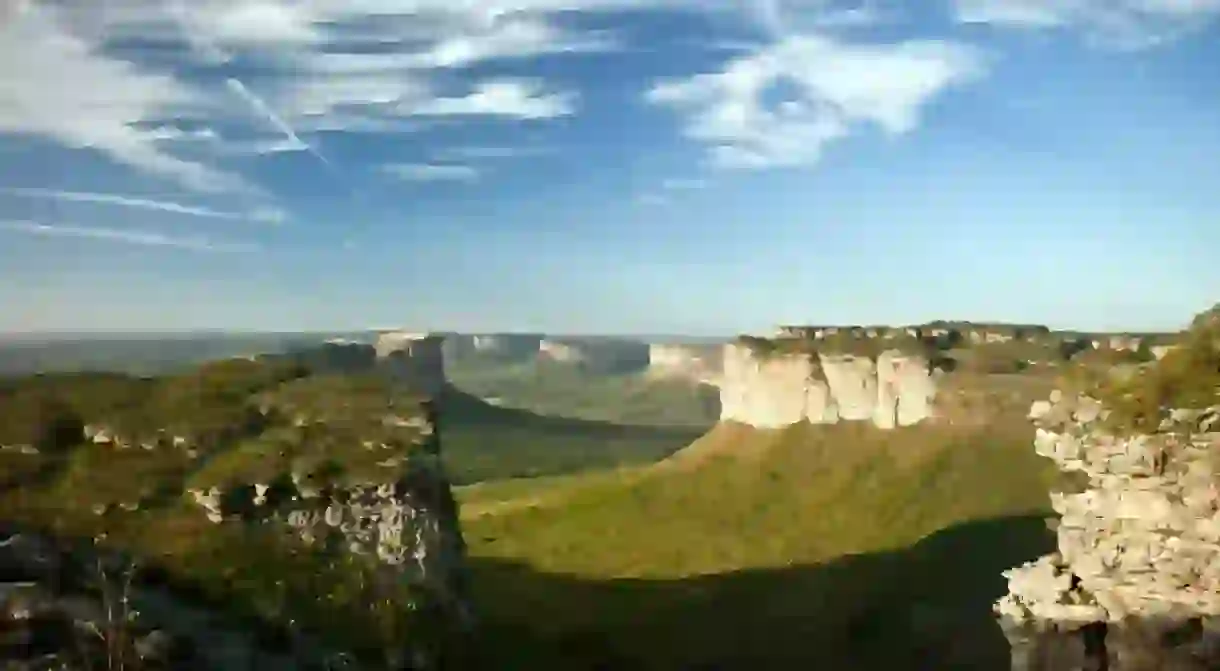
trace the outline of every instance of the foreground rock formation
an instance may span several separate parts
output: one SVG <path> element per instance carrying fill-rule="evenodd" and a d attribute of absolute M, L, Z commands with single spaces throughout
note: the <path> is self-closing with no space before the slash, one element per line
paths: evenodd
<path fill-rule="evenodd" d="M 156 575 L 117 553 L 106 551 L 89 542 L 65 542 L 27 530 L 5 529 L 0 530 L 0 658 L 4 669 L 13 671 L 118 669 L 219 671 L 250 668 L 273 670 L 325 669 L 331 654 L 306 637 L 287 638 L 283 644 L 270 644 L 275 637 L 285 638 L 271 627 L 255 631 L 204 605 L 190 602 L 164 584 Z"/>
<path fill-rule="evenodd" d="M 148 615 L 164 609 L 171 621 L 107 624 L 141 639 L 192 638 L 197 657 L 165 666 L 158 655 L 120 665 L 93 662 L 112 646 L 89 643 L 71 663 L 59 664 L 79 647 L 74 637 L 100 638 L 92 614 L 112 598 L 64 583 L 54 565 L 64 553 L 77 565 L 76 548 L 46 549 L 71 538 L 107 538 L 110 550 L 127 549 L 171 580 L 190 581 L 224 606 L 268 620 L 297 640 L 315 633 L 340 653 L 387 664 L 373 668 L 435 668 L 471 625 L 465 589 L 465 554 L 456 505 L 441 461 L 439 415 L 444 380 L 437 339 L 395 333 L 374 345 L 334 343 L 294 355 L 217 361 L 161 379 L 96 374 L 14 380 L 0 405 L 8 424 L 27 418 L 26 435 L 13 434 L 30 450 L 4 455 L 5 514 L 34 530 L 54 529 L 55 538 L 23 532 L 14 546 L 0 535 L 1 646 L 43 650 L 25 662 L 0 667 L 17 669 L 84 668 L 305 668 L 326 661 L 320 651 L 290 651 L 283 664 L 272 664 L 253 650 L 226 656 L 222 648 L 250 648 L 246 642 L 221 645 L 224 615 L 215 627 L 186 612 L 168 595 L 140 588 L 138 611 Z M 335 635 L 324 621 L 328 607 L 356 621 L 351 632 Z M 319 581 L 280 580 L 286 565 Z M 34 413 L 43 404 L 68 414 Z M 165 537 L 140 531 L 150 527 L 167 530 Z M 239 578 L 231 578 L 226 567 L 241 566 Z M 25 547 L 10 563 L 4 552 Z M 42 562 L 50 573 L 27 567 Z"/>
<path fill-rule="evenodd" d="M 315 552 L 348 560 L 370 573 L 385 598 L 411 593 L 415 611 L 462 630 L 472 623 L 466 592 L 465 544 L 461 534 L 457 506 L 441 461 L 437 400 L 424 400 L 414 412 L 402 407 L 401 400 L 393 404 L 402 415 L 388 415 L 379 421 L 385 431 L 377 440 L 346 446 L 346 456 L 319 450 L 292 470 L 252 472 L 241 483 L 231 478 L 221 485 L 186 492 L 213 523 L 241 525 L 293 536 Z M 426 668 L 428 651 L 409 637 L 402 639 L 401 661 L 413 660 L 414 668 Z M 311 418 L 309 425 L 324 433 L 330 423 L 324 418 Z"/>
<path fill-rule="evenodd" d="M 723 372 L 720 385 L 721 419 L 766 429 L 782 428 L 801 422 L 828 424 L 843 421 L 869 421 L 879 428 L 885 429 L 916 424 L 933 416 L 936 381 L 927 358 L 893 349 L 884 350 L 874 358 L 866 355 L 842 354 L 831 351 L 767 351 L 748 343 L 737 342 L 724 345 Z"/>
<path fill-rule="evenodd" d="M 1144 379 L 1110 395 L 1107 405 L 1091 396 L 1057 392 L 1047 401 L 1036 402 L 1029 413 L 1037 428 L 1035 450 L 1084 484 L 1075 492 L 1053 493 L 1059 551 L 1006 572 L 1010 592 L 995 605 L 1003 629 L 1011 644 L 1013 671 L 1198 671 L 1220 668 L 1220 381 L 1220 332 L 1196 334 L 1194 352 L 1176 353 L 1142 372 Z"/>

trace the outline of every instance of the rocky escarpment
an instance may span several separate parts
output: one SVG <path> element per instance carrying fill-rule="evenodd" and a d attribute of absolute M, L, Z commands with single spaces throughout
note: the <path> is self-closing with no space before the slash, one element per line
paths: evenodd
<path fill-rule="evenodd" d="M 222 360 L 162 380 L 101 376 L 51 376 L 14 380 L 0 392 L 0 438 L 15 439 L 30 449 L 4 451 L 5 486 L 0 495 L 6 518 L 67 537 L 110 536 L 113 543 L 240 611 L 277 622 L 298 638 L 314 631 L 332 649 L 354 653 L 363 660 L 392 652 L 393 668 L 435 668 L 440 642 L 467 630 L 470 620 L 464 589 L 464 549 L 454 500 L 440 457 L 438 396 L 410 385 L 419 378 L 382 374 L 381 363 L 359 374 L 312 374 L 291 359 Z M 53 603 L 46 606 L 46 624 L 0 626 L 0 646 L 9 636 L 44 637 L 75 624 Z M 384 358 L 419 356 L 418 339 L 404 337 L 405 342 L 384 343 Z M 44 577 L 15 577 L 39 594 L 59 587 L 40 583 Z M 345 621 L 342 633 L 320 623 L 332 612 Z M 209 664 L 202 668 L 251 668 L 246 661 Z M 296 661 L 281 666 L 252 662 L 258 668 L 307 668 Z M 166 602 L 154 593 L 141 612 Z M 322 359 L 348 347 L 336 345 Z"/>
<path fill-rule="evenodd" d="M 648 359 L 648 372 L 650 376 L 680 378 L 710 384 L 718 384 L 723 368 L 724 345 L 703 345 L 653 343 L 649 345 Z"/>
<path fill-rule="evenodd" d="M 406 407 L 402 399 L 389 399 L 379 407 L 375 389 L 349 390 L 349 407 L 335 417 L 306 406 L 313 395 L 307 390 L 281 396 L 279 403 L 292 402 L 291 413 L 302 417 L 301 427 L 313 432 L 315 442 L 297 449 L 290 459 L 267 460 L 250 453 L 248 462 L 238 473 L 228 472 L 213 476 L 216 483 L 185 492 L 210 521 L 219 525 L 237 525 L 267 533 L 286 533 L 323 556 L 340 558 L 369 573 L 385 597 L 409 595 L 414 613 L 460 631 L 472 624 L 465 589 L 465 546 L 460 529 L 457 506 L 441 460 L 438 400 L 420 400 L 418 407 Z M 358 413 L 376 413 L 377 432 L 361 431 L 365 439 L 355 443 L 327 440 L 348 435 L 348 428 L 365 420 Z M 402 640 L 401 659 L 427 658 L 429 651 L 419 645 L 429 643 L 407 635 Z"/>
<path fill-rule="evenodd" d="M 453 334 L 445 334 L 443 347 L 447 361 L 456 363 L 469 358 L 507 362 L 522 362 L 531 360 L 539 355 L 543 334 L 515 333 L 481 334 Z"/>
<path fill-rule="evenodd" d="M 1051 493 L 1059 551 L 1006 572 L 1010 592 L 995 605 L 1001 625 L 1011 644 L 1013 671 L 1105 669 L 1109 671 L 1201 670 L 1220 668 L 1220 330 L 1214 325 L 1191 334 L 1189 347 L 1172 353 L 1125 382 L 1101 387 L 1090 395 L 1056 392 L 1049 400 L 1036 402 L 1029 413 L 1036 426 L 1035 449 L 1080 484 L 1071 491 Z"/>
<path fill-rule="evenodd" d="M 723 346 L 723 372 L 720 383 L 721 419 L 768 429 L 780 428 L 803 422 L 825 424 L 843 421 L 868 421 L 883 429 L 916 424 L 934 416 L 933 402 L 936 392 L 936 380 L 927 358 L 919 354 L 897 349 L 884 349 L 876 355 L 841 353 L 831 349 L 799 347 L 788 351 L 759 343 L 738 341 Z"/>
<path fill-rule="evenodd" d="M 328 341 L 317 346 L 296 349 L 284 354 L 263 355 L 255 359 L 270 362 L 280 362 L 297 366 L 312 374 L 360 374 L 373 372 L 383 375 L 399 385 L 431 394 L 437 394 L 443 389 L 446 381 L 444 348 L 447 337 L 439 334 L 402 331 L 387 331 L 379 333 L 373 345 L 338 339 Z"/>
<path fill-rule="evenodd" d="M 644 369 L 648 364 L 648 347 L 645 343 L 627 339 L 601 337 L 555 337 L 542 340 L 539 349 L 539 358 L 543 360 L 573 365 L 585 370 L 606 373 L 625 373 Z"/>
<path fill-rule="evenodd" d="M 376 362 L 395 382 L 429 395 L 439 394 L 443 390 L 446 381 L 442 346 L 444 341 L 442 336 L 424 333 L 388 332 L 380 335 L 375 344 Z"/>

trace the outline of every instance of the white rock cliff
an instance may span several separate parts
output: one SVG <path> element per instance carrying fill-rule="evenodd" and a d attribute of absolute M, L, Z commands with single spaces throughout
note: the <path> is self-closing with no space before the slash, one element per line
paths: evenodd
<path fill-rule="evenodd" d="M 1158 430 L 1147 434 L 1114 435 L 1101 427 L 1108 413 L 1096 399 L 1054 393 L 1049 401 L 1036 402 L 1029 413 L 1036 426 L 1035 451 L 1055 461 L 1060 469 L 1088 480 L 1080 493 L 1051 493 L 1057 520 L 1058 551 L 1005 573 L 1010 591 L 994 607 L 1011 645 L 1013 671 L 1106 669 L 1110 671 L 1197 671 L 1220 668 L 1220 482 L 1216 477 L 1220 439 L 1220 408 L 1170 411 Z"/>
<path fill-rule="evenodd" d="M 936 381 L 926 359 L 893 351 L 883 352 L 875 361 L 869 357 L 852 355 L 783 353 L 761 354 L 747 344 L 729 343 L 724 346 L 722 378 L 720 382 L 721 419 L 765 429 L 776 429 L 803 422 L 826 424 L 842 421 L 870 421 L 879 428 L 885 429 L 916 424 L 934 416 L 933 402 L 936 392 Z"/>

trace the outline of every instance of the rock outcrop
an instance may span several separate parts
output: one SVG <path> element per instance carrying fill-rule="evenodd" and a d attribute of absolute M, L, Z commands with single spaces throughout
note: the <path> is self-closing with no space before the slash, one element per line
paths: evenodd
<path fill-rule="evenodd" d="M 879 428 L 888 429 L 916 424 L 934 416 L 933 403 L 936 391 L 935 376 L 926 358 L 893 350 L 882 351 L 875 359 L 865 355 L 840 354 L 816 351 L 806 352 L 764 352 L 753 346 L 739 342 L 726 344 L 723 349 L 723 373 L 720 386 L 721 419 L 766 429 L 782 428 L 801 422 L 824 424 L 846 421 L 870 421 Z"/>
<path fill-rule="evenodd" d="M 375 345 L 376 365 L 382 369 L 396 382 L 432 396 L 440 394 L 446 383 L 442 346 L 443 338 L 437 335 L 405 332 L 388 332 L 380 335 Z"/>
<path fill-rule="evenodd" d="M 718 385 L 723 371 L 724 346 L 719 344 L 713 345 L 701 345 L 654 343 L 649 345 L 648 373 L 653 376 L 663 378 L 680 378 L 708 384 Z"/>
<path fill-rule="evenodd" d="M 546 338 L 540 342 L 538 355 L 540 359 L 577 366 L 585 370 L 606 373 L 626 373 L 645 369 L 648 364 L 648 346 L 642 342 L 619 338 L 568 337 L 564 338 Z"/>
<path fill-rule="evenodd" d="M 1175 353 L 1118 386 L 1102 387 L 1097 396 L 1056 392 L 1048 400 L 1034 403 L 1029 415 L 1036 425 L 1035 451 L 1053 460 L 1061 470 L 1084 483 L 1073 491 L 1051 494 L 1059 551 L 1006 572 L 1010 592 L 995 605 L 1002 627 L 1011 644 L 1013 671 L 1072 671 L 1094 669 L 1112 671 L 1197 671 L 1220 668 L 1220 339 L 1195 333 L 1194 349 Z"/>
<path fill-rule="evenodd" d="M 440 458 L 440 442 L 435 401 L 425 401 L 422 414 L 397 421 L 404 433 L 404 440 L 351 446 L 352 454 L 341 469 L 329 468 L 327 460 L 313 459 L 313 468 L 253 477 L 247 482 L 228 481 L 226 485 L 186 492 L 213 523 L 249 525 L 259 529 L 276 529 L 290 534 L 317 551 L 355 559 L 377 576 L 375 583 L 410 589 L 426 603 L 417 607 L 436 619 L 462 629 L 471 623 L 465 584 L 465 545 L 461 534 L 457 506 Z M 403 658 L 421 654 L 412 640 L 403 640 Z"/>
<path fill-rule="evenodd" d="M 150 571 L 117 554 L 90 543 L 61 541 L 29 530 L 0 530 L 0 657 L 4 669 L 18 671 L 116 669 L 219 671 L 247 668 L 281 671 L 330 668 L 326 662 L 333 654 L 305 636 L 288 637 L 268 623 L 263 630 L 252 630 L 249 622 L 236 624 L 214 609 L 182 598 Z M 286 647 L 265 645 L 276 638 L 291 641 Z"/>
<path fill-rule="evenodd" d="M 515 361 L 532 359 L 537 356 L 543 336 L 539 334 L 507 333 L 503 334 L 483 334 L 471 336 L 470 348 L 475 355 L 492 358 L 511 360 Z"/>

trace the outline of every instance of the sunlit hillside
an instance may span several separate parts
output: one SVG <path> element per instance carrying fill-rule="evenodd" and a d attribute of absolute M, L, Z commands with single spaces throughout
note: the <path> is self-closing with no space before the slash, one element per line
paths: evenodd
<path fill-rule="evenodd" d="M 885 433 L 864 426 L 794 427 L 771 434 L 736 425 L 720 425 L 672 460 L 654 467 L 525 483 L 493 484 L 464 491 L 465 531 L 475 562 L 475 584 L 494 631 L 519 631 L 512 639 L 537 643 L 536 654 L 564 656 L 577 669 L 601 660 L 628 660 L 642 668 L 679 668 L 753 658 L 764 669 L 836 659 L 836 664 L 886 664 L 870 668 L 924 668 L 932 660 L 973 666 L 1002 658 L 1006 650 L 987 614 L 988 603 L 1004 589 L 998 570 L 1043 550 L 1049 472 L 1029 447 L 1029 430 L 1019 423 L 964 430 L 925 426 Z M 529 567 L 518 580 L 510 568 L 482 569 L 488 561 Z"/>

